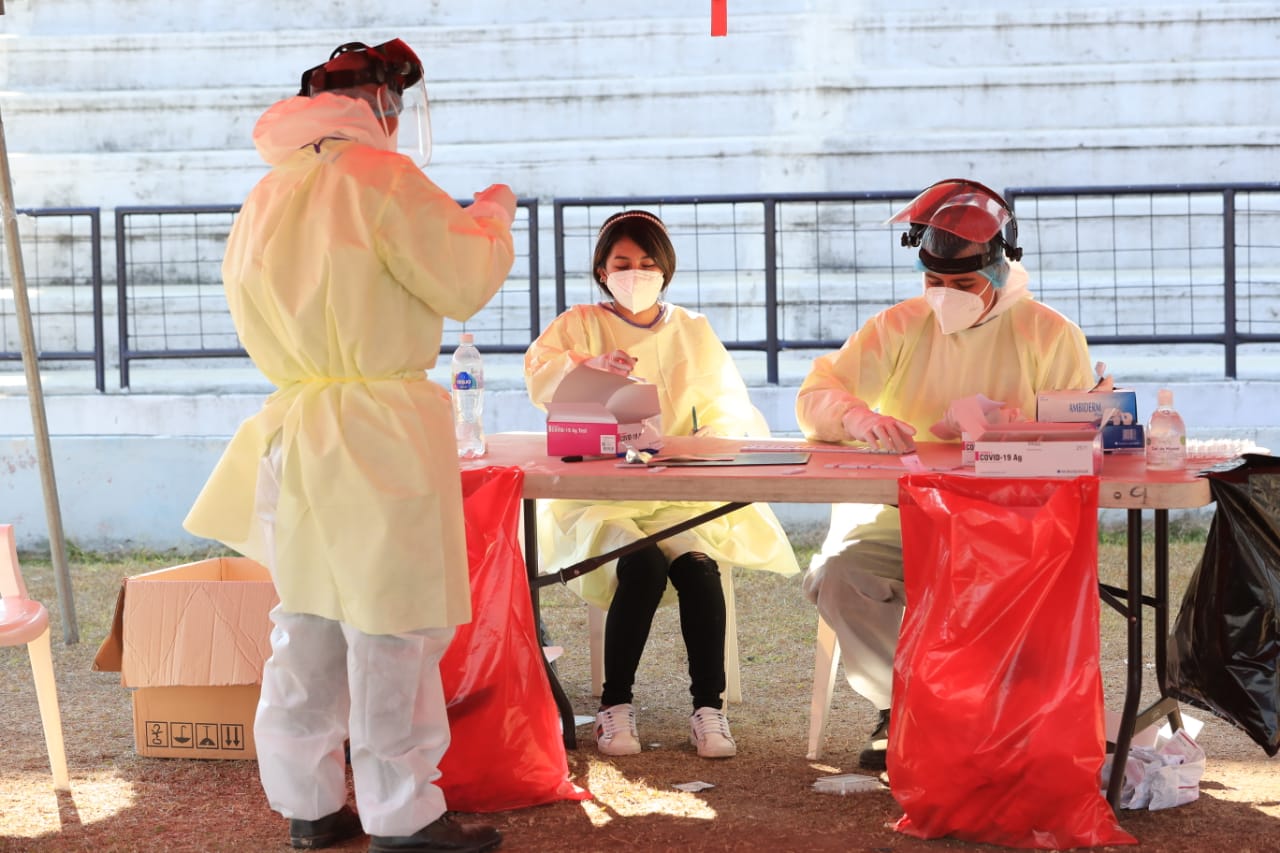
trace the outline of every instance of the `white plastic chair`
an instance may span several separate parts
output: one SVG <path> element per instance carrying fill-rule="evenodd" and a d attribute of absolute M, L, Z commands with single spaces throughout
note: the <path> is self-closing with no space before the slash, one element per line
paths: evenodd
<path fill-rule="evenodd" d="M 821 758 L 840 656 L 840 646 L 834 629 L 819 615 L 815 648 L 815 669 L 811 700 L 809 737 L 807 759 L 816 760 Z"/>
<path fill-rule="evenodd" d="M 721 577 L 726 606 L 725 658 L 726 689 L 723 698 L 727 703 L 741 703 L 741 689 L 735 601 L 731 567 L 721 567 Z M 606 611 L 588 603 L 589 646 L 592 695 L 597 697 L 601 695 L 604 676 L 603 652 Z"/>
<path fill-rule="evenodd" d="M 12 525 L 0 525 L 0 634 L 0 646 L 26 645 L 30 657 L 46 744 L 56 791 L 69 791 L 70 787 L 51 651 L 51 632 L 47 610 L 42 604 L 29 598 L 20 569 Z"/>

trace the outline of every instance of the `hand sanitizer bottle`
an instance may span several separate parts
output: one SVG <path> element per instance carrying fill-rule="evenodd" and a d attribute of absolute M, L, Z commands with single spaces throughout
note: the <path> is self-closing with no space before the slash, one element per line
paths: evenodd
<path fill-rule="evenodd" d="M 1186 432 L 1183 420 L 1173 407 L 1173 395 L 1170 389 L 1159 389 L 1157 397 L 1157 408 L 1152 412 L 1146 428 L 1146 467 L 1151 470 L 1183 470 L 1186 459 Z"/>

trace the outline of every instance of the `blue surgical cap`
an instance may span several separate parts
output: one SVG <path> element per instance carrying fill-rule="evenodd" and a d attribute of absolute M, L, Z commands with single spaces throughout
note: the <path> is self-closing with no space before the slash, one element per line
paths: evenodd
<path fill-rule="evenodd" d="M 986 278 L 997 290 L 1002 288 L 1008 279 L 1010 268 L 1009 262 L 1006 258 L 1002 257 L 975 272 Z M 919 272 L 931 272 L 917 256 L 914 265 L 914 269 Z"/>

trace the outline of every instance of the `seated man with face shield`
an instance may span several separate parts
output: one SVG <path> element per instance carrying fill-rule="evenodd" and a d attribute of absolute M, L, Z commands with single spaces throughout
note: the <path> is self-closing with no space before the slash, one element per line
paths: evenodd
<path fill-rule="evenodd" d="M 1085 336 L 1074 323 L 1032 297 L 1018 247 L 1013 212 L 997 193 L 971 180 L 947 180 L 929 187 L 889 221 L 909 223 L 902 245 L 919 248 L 918 267 L 923 273 L 923 292 L 876 314 L 837 351 L 816 359 L 797 396 L 797 420 L 806 438 L 826 441 L 859 440 L 881 449 L 904 451 L 914 448 L 914 439 L 959 440 L 956 408 L 980 408 L 990 423 L 1021 419 L 1020 412 L 1033 413 L 1039 391 L 1088 389 L 1093 381 Z M 894 653 L 904 610 L 901 539 L 898 508 L 884 505 L 834 504 L 829 533 L 804 578 L 804 589 L 839 639 L 846 676 L 852 688 L 873 703 L 879 714 L 878 724 L 860 756 L 863 767 L 883 770 L 888 738 Z"/>
<path fill-rule="evenodd" d="M 396 147 L 406 92 L 422 82 L 423 67 L 408 46 L 397 40 L 374 46 L 348 42 L 303 75 L 301 93 L 271 105 L 254 127 L 254 144 L 271 169 L 250 192 L 229 234 L 222 269 L 227 301 L 240 339 L 255 364 L 278 389 L 240 426 L 184 522 L 187 531 L 221 542 L 269 567 L 279 598 L 254 726 L 259 772 L 269 806 L 289 820 L 290 844 L 299 849 L 329 848 L 368 831 L 370 851 L 479 851 L 497 848 L 502 836 L 492 827 L 455 823 L 447 813 L 438 765 L 451 740 L 439 664 L 456 627 L 472 617 L 461 486 L 449 393 L 426 378 L 438 360 L 444 317 L 463 322 L 482 308 L 506 280 L 514 257 L 510 228 L 517 199 L 506 185 L 490 185 L 465 210 Z M 357 811 L 349 806 L 343 743 L 348 740 Z"/>

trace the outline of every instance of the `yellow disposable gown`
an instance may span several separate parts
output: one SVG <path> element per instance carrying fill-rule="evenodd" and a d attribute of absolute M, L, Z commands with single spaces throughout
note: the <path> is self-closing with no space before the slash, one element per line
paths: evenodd
<path fill-rule="evenodd" d="M 806 438 L 822 440 L 848 439 L 841 421 L 853 406 L 863 405 L 914 426 L 917 439 L 931 440 L 930 427 L 943 418 L 951 401 L 980 394 L 1020 409 L 1025 416 L 1033 419 L 1039 391 L 1089 388 L 1093 380 L 1085 335 L 1075 324 L 1051 308 L 1033 300 L 1025 289 L 1025 274 L 1017 264 L 1021 279 L 1001 290 L 996 316 L 980 325 L 944 336 L 923 296 L 908 299 L 875 315 L 836 352 L 817 358 L 797 395 L 797 420 Z M 879 541 L 896 545 L 900 540 L 896 509 L 870 505 L 837 507 L 828 539 Z"/>
<path fill-rule="evenodd" d="M 739 372 L 705 316 L 668 303 L 660 320 L 650 328 L 635 327 L 603 305 L 576 305 L 554 320 L 526 352 L 525 376 L 532 403 L 544 409 L 562 378 L 574 367 L 592 357 L 622 349 L 637 360 L 632 374 L 657 386 L 665 434 L 692 434 L 695 407 L 699 426 L 718 436 L 768 436 L 768 426 L 752 404 Z M 678 523 L 719 504 L 684 501 L 593 502 L 559 500 L 538 502 L 538 537 L 542 571 L 555 571 Z M 792 574 L 800 571 L 787 536 L 767 504 L 756 503 L 657 543 L 669 559 L 692 550 L 706 553 L 726 569 L 733 566 Z M 594 605 L 607 609 L 616 588 L 616 561 L 569 582 L 576 592 Z"/>
<path fill-rule="evenodd" d="M 271 107 L 255 127 L 255 143 L 272 169 L 250 193 L 230 234 L 222 269 L 228 302 L 241 341 L 257 366 L 277 388 L 258 413 L 241 424 L 187 517 L 185 527 L 271 566 L 284 610 L 339 620 L 366 633 L 385 634 L 461 624 L 471 617 L 460 480 L 448 392 L 425 378 L 439 355 L 443 317 L 464 320 L 480 309 L 502 285 L 514 259 L 508 224 L 468 214 L 407 159 L 393 151 L 367 104 L 354 99 L 325 95 L 287 99 Z M 259 461 L 276 440 L 282 457 L 273 555 L 266 553 L 262 525 L 254 512 Z"/>

